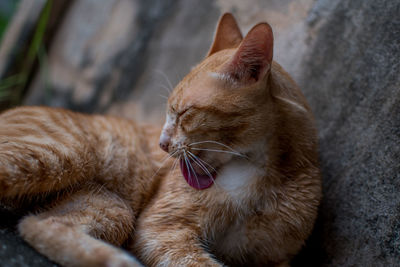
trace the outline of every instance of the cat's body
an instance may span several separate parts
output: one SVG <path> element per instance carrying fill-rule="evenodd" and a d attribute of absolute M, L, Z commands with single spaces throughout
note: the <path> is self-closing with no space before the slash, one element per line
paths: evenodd
<path fill-rule="evenodd" d="M 220 21 L 214 43 L 207 58 L 200 64 L 178 85 L 170 96 L 166 123 L 162 131 L 148 126 L 139 126 L 131 121 L 110 117 L 83 115 L 59 109 L 28 107 L 14 109 L 0 114 L 0 198 L 5 202 L 23 203 L 31 197 L 42 196 L 45 202 L 44 211 L 24 218 L 19 225 L 20 234 L 37 250 L 63 265 L 98 266 L 127 266 L 135 264 L 135 258 L 97 239 L 102 239 L 117 246 L 124 246 L 147 265 L 154 266 L 258 266 L 286 264 L 299 250 L 312 229 L 320 198 L 320 178 L 318 166 L 316 133 L 311 112 L 299 89 L 286 72 L 277 64 L 272 62 L 272 33 L 266 24 L 260 24 L 253 28 L 243 41 L 232 16 L 227 13 Z M 165 153 L 157 145 L 161 132 L 160 147 L 178 159 L 165 158 Z M 179 157 L 180 170 L 175 167 Z"/>

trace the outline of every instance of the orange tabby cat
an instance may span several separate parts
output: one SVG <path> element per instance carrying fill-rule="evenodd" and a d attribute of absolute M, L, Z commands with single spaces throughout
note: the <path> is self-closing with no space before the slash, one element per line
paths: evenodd
<path fill-rule="evenodd" d="M 265 23 L 258 24 L 243 38 L 232 15 L 226 13 L 220 20 L 213 44 L 206 58 L 180 82 L 169 97 L 166 123 L 162 130 L 145 126 L 140 127 L 131 121 L 108 116 L 90 116 L 59 109 L 40 107 L 21 107 L 4 112 L 0 117 L 0 196 L 2 202 L 20 206 L 34 202 L 38 208 L 20 222 L 18 229 L 23 238 L 37 250 L 58 263 L 68 266 L 141 266 L 134 256 L 117 247 L 122 246 L 147 266 L 249 266 L 286 265 L 300 249 L 312 229 L 321 195 L 320 178 L 317 156 L 317 140 L 312 113 L 302 94 L 292 79 L 277 63 L 273 62 L 273 37 L 271 27 Z"/>

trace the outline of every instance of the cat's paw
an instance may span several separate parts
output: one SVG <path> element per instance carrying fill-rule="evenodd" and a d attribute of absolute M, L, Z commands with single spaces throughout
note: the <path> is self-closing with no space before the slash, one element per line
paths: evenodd
<path fill-rule="evenodd" d="M 109 258 L 105 264 L 106 267 L 144 267 L 136 258 L 125 253 L 118 253 L 120 254 L 115 254 Z"/>

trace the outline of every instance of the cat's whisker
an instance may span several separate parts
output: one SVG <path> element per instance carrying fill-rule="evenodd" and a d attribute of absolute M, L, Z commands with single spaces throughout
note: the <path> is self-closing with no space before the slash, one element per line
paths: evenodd
<path fill-rule="evenodd" d="M 189 160 L 188 161 L 189 165 L 195 176 L 196 180 L 197 183 L 199 188 L 200 188 L 200 186 L 197 175 L 191 163 L 189 157 L 191 156 L 187 154 L 186 155 L 186 151 L 184 151 L 185 155 L 187 156 Z"/>
<path fill-rule="evenodd" d="M 189 170 L 189 174 L 191 170 L 192 171 L 195 177 L 194 177 L 197 183 L 199 188 L 200 188 L 200 186 L 198 178 L 196 172 L 195 172 L 193 167 L 191 163 L 190 164 L 190 160 L 188 156 L 189 155 L 187 155 L 185 150 L 183 150 L 185 157 L 186 158 L 188 159 L 187 162 L 190 168 Z"/>
<path fill-rule="evenodd" d="M 168 100 L 168 97 L 164 95 L 160 94 L 158 96 L 167 100 Z"/>
<path fill-rule="evenodd" d="M 174 151 L 170 154 L 166 154 L 161 160 L 161 167 L 165 162 L 165 161 L 171 157 L 172 157 L 177 153 L 180 151 L 176 150 Z"/>
<path fill-rule="evenodd" d="M 177 153 L 178 153 L 178 150 L 175 151 L 170 154 L 168 154 L 160 161 L 162 161 L 160 166 L 150 179 L 153 179 L 158 173 L 162 168 L 167 161 Z"/>
<path fill-rule="evenodd" d="M 180 160 L 181 160 L 181 156 L 179 156 L 179 159 L 178 157 L 175 163 L 173 171 L 174 170 L 175 170 L 179 164 Z"/>
<path fill-rule="evenodd" d="M 178 164 L 179 160 L 180 162 L 181 157 L 179 154 L 178 158 L 175 159 L 173 166 L 173 171 L 175 169 Z"/>
<path fill-rule="evenodd" d="M 193 145 L 208 143 L 216 144 L 224 147 L 228 149 L 233 152 L 240 154 L 241 154 L 241 153 L 235 150 L 231 147 L 227 145 L 220 142 L 219 142 L 212 140 L 204 140 L 206 141 L 201 141 L 192 143 L 188 145 L 189 147 Z"/>
<path fill-rule="evenodd" d="M 191 150 L 205 151 L 214 152 L 225 153 L 234 155 L 244 158 L 248 159 L 249 158 L 244 155 L 236 152 L 235 152 L 223 150 L 212 149 L 202 148 L 191 148 Z"/>
<path fill-rule="evenodd" d="M 163 89 L 167 91 L 166 92 L 169 94 L 167 95 L 171 94 L 171 89 L 169 87 L 162 84 L 158 84 L 156 85 Z"/>
<path fill-rule="evenodd" d="M 180 157 L 180 155 L 177 159 L 176 157 L 172 165 L 171 166 L 169 173 L 172 173 L 175 169 L 177 165 L 178 161 L 179 163 Z"/>
<path fill-rule="evenodd" d="M 230 150 L 228 151 L 235 153 L 239 156 L 239 155 L 243 157 L 248 159 L 249 158 L 245 155 L 241 153 L 229 146 L 220 142 L 219 142 L 212 140 L 204 140 L 206 141 L 201 141 L 192 143 L 188 145 L 189 147 L 194 145 L 210 143 L 210 144 L 214 144 L 222 146 L 228 149 Z M 200 148 L 195 148 L 198 149 Z M 206 148 L 209 149 L 211 148 Z"/>
<path fill-rule="evenodd" d="M 187 158 L 185 152 L 183 155 L 183 158 L 187 169 L 189 173 L 188 172 L 188 177 L 191 182 L 191 173 L 187 162 Z M 184 152 L 186 151 L 182 151 Z"/>
<path fill-rule="evenodd" d="M 186 168 L 189 172 L 188 175 L 189 175 L 188 179 L 189 178 L 190 181 L 191 179 L 191 174 L 190 176 L 189 166 L 187 163 L 186 155 L 185 154 L 181 154 L 183 155 L 183 159 L 185 162 Z"/>
<path fill-rule="evenodd" d="M 216 181 L 215 180 L 212 175 L 209 171 L 200 161 L 201 159 L 199 158 L 189 151 L 188 150 L 189 155 L 194 162 L 204 171 L 206 172 L 207 176 L 209 176 L 211 180 L 215 183 L 218 188 L 220 188 Z M 210 165 L 211 168 L 217 173 L 214 168 Z"/>
<path fill-rule="evenodd" d="M 202 162 L 206 164 L 218 175 L 219 175 L 219 174 L 214 167 L 210 165 L 210 164 L 203 160 L 198 157 L 197 157 L 192 153 L 190 153 L 198 159 L 194 159 L 194 160 L 196 163 L 197 164 L 201 167 L 199 164 L 200 164 L 207 170 L 205 170 L 208 176 L 211 178 L 218 188 L 222 189 L 213 177 L 209 170 L 203 165 L 205 164 L 202 164 Z M 202 169 L 204 170 L 203 167 Z"/>
<path fill-rule="evenodd" d="M 187 152 L 189 153 L 193 156 L 198 160 L 210 167 L 214 172 L 218 174 L 218 173 L 214 167 L 205 161 L 195 155 L 189 151 Z"/>
<path fill-rule="evenodd" d="M 161 75 L 167 82 L 170 88 L 170 90 L 168 90 L 170 94 L 172 92 L 173 88 L 172 84 L 168 77 L 163 71 L 159 70 L 154 70 Z"/>
<path fill-rule="evenodd" d="M 206 162 L 195 155 L 189 151 L 188 152 L 190 157 L 191 155 L 191 158 L 197 161 L 201 164 L 204 168 L 201 169 L 205 170 L 204 169 L 208 171 L 208 168 L 201 162 L 205 162 L 206 164 Z M 215 169 L 216 168 L 214 168 L 210 165 L 207 162 L 207 165 L 213 169 L 213 171 L 217 173 Z"/>

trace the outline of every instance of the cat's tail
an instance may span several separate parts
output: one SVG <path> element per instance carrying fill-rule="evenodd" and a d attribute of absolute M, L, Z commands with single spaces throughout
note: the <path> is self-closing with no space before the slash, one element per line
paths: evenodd
<path fill-rule="evenodd" d="M 98 161 L 93 146 L 94 140 L 88 143 L 88 138 L 94 138 L 84 129 L 90 117 L 60 109 L 56 109 L 41 107 L 24 107 L 13 109 L 0 114 L 0 199 L 9 199 L 44 194 L 64 189 L 83 181 L 93 179 L 96 173 Z"/>

